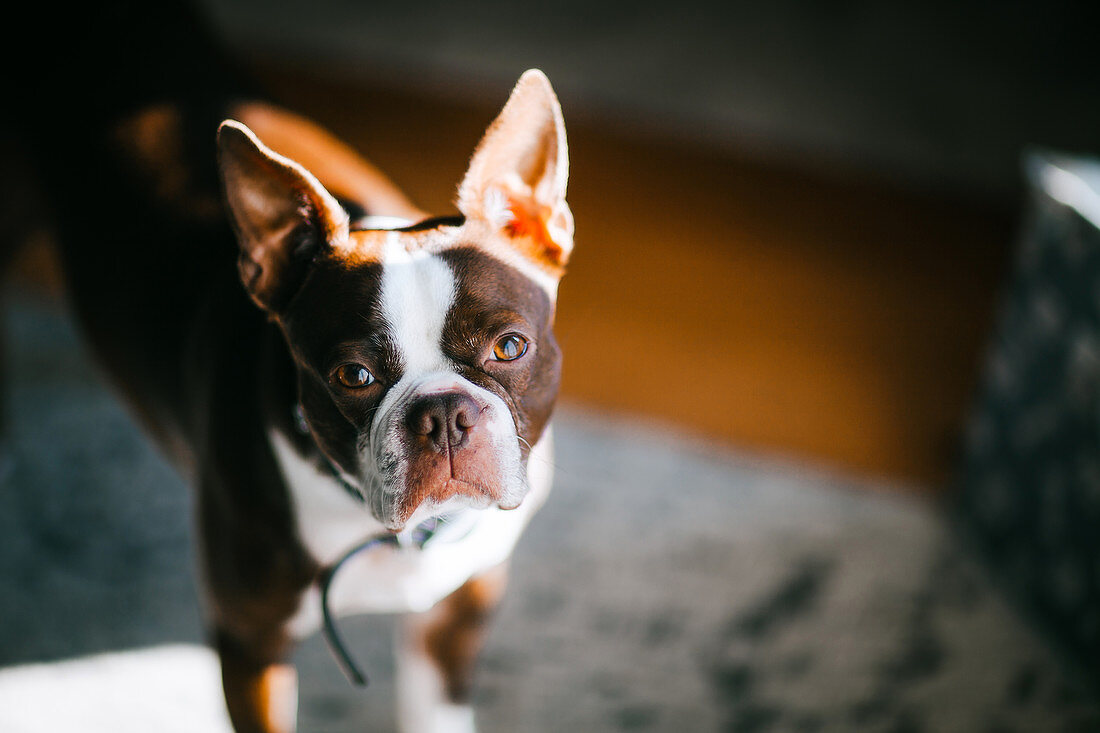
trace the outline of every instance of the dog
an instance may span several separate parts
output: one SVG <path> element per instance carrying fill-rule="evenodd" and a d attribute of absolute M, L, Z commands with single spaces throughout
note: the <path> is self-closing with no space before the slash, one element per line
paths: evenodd
<path fill-rule="evenodd" d="M 117 14 L 116 21 L 90 26 L 73 17 L 71 47 L 87 56 L 39 69 L 27 94 L 23 130 L 48 199 L 71 304 L 95 357 L 159 446 L 194 486 L 203 613 L 220 663 L 227 710 L 236 731 L 274 733 L 295 729 L 297 682 L 289 657 L 295 643 L 341 615 L 365 612 L 405 612 L 397 664 L 398 718 L 405 731 L 473 731 L 469 681 L 491 614 L 503 593 L 511 549 L 550 489 L 551 416 L 560 381 L 561 355 L 553 331 L 557 287 L 573 247 L 573 218 L 565 198 L 569 155 L 560 105 L 545 75 L 526 71 L 476 149 L 457 191 L 457 215 L 431 216 L 417 208 L 379 171 L 326 131 L 304 118 L 245 94 L 229 79 L 228 64 L 189 7 L 168 1 L 155 8 L 124 4 L 72 12 Z M 66 83 L 60 100 L 41 93 Z M 94 26 L 111 38 L 78 32 Z"/>

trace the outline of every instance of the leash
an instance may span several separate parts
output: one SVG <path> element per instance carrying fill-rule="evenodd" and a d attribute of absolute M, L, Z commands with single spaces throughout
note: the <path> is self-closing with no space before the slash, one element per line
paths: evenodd
<path fill-rule="evenodd" d="M 368 686 L 368 678 L 352 657 L 336 625 L 329 603 L 331 585 L 340 568 L 353 557 L 370 549 L 383 545 L 402 547 L 396 535 L 388 532 L 374 535 L 352 547 L 333 563 L 324 568 L 319 577 L 323 637 L 338 666 L 353 686 L 364 687 Z M 413 529 L 410 544 L 421 551 L 425 544 L 434 537 L 441 524 L 445 523 L 450 517 L 430 517 Z M 365 503 L 365 497 L 360 489 L 348 482 L 331 462 L 322 453 L 324 466 L 328 472 L 349 495 L 360 503 Z M 293 418 L 300 433 L 308 436 L 310 433 L 300 402 L 293 407 Z"/>
<path fill-rule="evenodd" d="M 353 686 L 364 687 L 368 686 L 368 678 L 352 657 L 337 627 L 329 605 L 329 597 L 331 585 L 340 568 L 351 558 L 370 549 L 383 545 L 389 545 L 396 548 L 402 546 L 395 534 L 384 533 L 373 536 L 354 546 L 333 563 L 324 569 L 319 579 L 322 620 L 322 633 L 327 645 L 337 664 L 348 680 Z M 410 543 L 417 549 L 423 549 L 424 545 L 434 536 L 440 525 L 446 520 L 434 516 L 423 522 L 414 529 Z"/>

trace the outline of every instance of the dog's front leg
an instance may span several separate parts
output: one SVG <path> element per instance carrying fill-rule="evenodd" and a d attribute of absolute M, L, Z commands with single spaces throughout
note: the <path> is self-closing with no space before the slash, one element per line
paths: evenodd
<path fill-rule="evenodd" d="M 503 564 L 470 580 L 426 613 L 407 616 L 400 636 L 397 661 L 398 719 L 402 733 L 447 733 L 470 732 L 475 730 L 473 711 L 469 699 L 475 662 L 487 635 L 489 621 L 503 593 L 507 578 L 507 565 Z"/>
<path fill-rule="evenodd" d="M 294 642 L 286 627 L 299 608 L 301 597 L 317 575 L 316 565 L 298 545 L 280 491 L 257 489 L 249 482 L 224 480 L 227 470 L 200 483 L 199 519 L 200 549 L 210 642 L 220 658 L 223 690 L 231 722 L 236 733 L 293 733 L 296 726 L 297 700 L 297 675 L 289 661 Z M 263 475 L 267 469 L 260 468 L 250 478 Z"/>
<path fill-rule="evenodd" d="M 287 655 L 285 645 L 276 645 L 243 643 L 227 634 L 218 633 L 215 644 L 221 663 L 223 689 L 231 721 L 236 733 L 294 733 L 296 726 L 298 690 L 296 669 L 290 663 L 282 661 Z"/>

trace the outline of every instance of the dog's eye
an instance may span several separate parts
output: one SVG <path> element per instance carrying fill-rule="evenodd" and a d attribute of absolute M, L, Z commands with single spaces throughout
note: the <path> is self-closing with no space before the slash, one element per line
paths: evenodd
<path fill-rule="evenodd" d="M 528 348 L 528 340 L 517 334 L 507 334 L 499 339 L 494 346 L 493 351 L 494 358 L 499 361 L 512 361 L 517 359 L 525 354 Z"/>
<path fill-rule="evenodd" d="M 368 386 L 374 382 L 375 378 L 367 368 L 359 364 L 349 363 L 339 366 L 335 373 L 336 379 L 345 387 L 352 389 L 362 388 Z"/>

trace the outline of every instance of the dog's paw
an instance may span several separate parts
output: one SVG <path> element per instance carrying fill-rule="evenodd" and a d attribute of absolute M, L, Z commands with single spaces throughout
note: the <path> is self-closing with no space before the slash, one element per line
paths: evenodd
<path fill-rule="evenodd" d="M 432 733 L 475 733 L 476 729 L 473 710 L 469 705 L 441 705 L 436 709 L 430 729 Z"/>
<path fill-rule="evenodd" d="M 402 733 L 476 733 L 476 726 L 472 706 L 442 703 L 433 705 L 425 709 L 421 709 L 412 714 L 403 715 L 399 726 Z"/>

